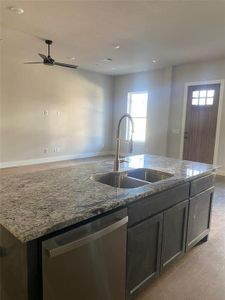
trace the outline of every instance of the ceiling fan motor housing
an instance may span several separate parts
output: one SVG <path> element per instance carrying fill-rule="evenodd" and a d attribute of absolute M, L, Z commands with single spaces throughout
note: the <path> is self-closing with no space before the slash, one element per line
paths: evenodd
<path fill-rule="evenodd" d="M 47 45 L 51 45 L 53 43 L 52 40 L 45 40 L 45 42 Z"/>
<path fill-rule="evenodd" d="M 53 59 L 49 56 L 46 58 L 45 58 L 43 62 L 45 63 L 43 64 L 53 65 L 54 63 L 54 59 Z"/>

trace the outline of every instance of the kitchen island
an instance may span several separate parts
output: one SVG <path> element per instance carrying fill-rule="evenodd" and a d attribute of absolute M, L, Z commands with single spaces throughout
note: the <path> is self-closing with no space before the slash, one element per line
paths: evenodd
<path fill-rule="evenodd" d="M 113 167 L 113 157 L 105 157 L 97 161 L 78 163 L 74 166 L 17 175 L 4 175 L 1 179 L 1 209 L 0 213 L 1 231 L 2 288 L 7 295 L 6 300 L 38 300 L 43 299 L 42 249 L 42 243 L 46 240 L 87 224 L 121 209 L 126 209 L 128 217 L 127 242 L 127 265 L 126 298 L 134 297 L 138 290 L 155 278 L 177 259 L 199 242 L 207 240 L 209 231 L 215 166 L 151 155 L 138 155 L 125 158 L 127 162 L 121 165 L 121 172 L 137 169 L 150 169 L 171 174 L 171 176 L 155 182 L 148 182 L 140 187 L 132 188 L 116 188 L 95 180 L 95 175 L 111 172 Z"/>

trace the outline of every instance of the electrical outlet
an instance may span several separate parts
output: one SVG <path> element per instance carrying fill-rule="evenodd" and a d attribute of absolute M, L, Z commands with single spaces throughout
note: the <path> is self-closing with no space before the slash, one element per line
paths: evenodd
<path fill-rule="evenodd" d="M 59 153 L 60 151 L 60 147 L 55 147 L 54 150 L 55 153 Z"/>
<path fill-rule="evenodd" d="M 49 115 L 49 114 L 48 110 L 44 110 L 43 114 L 44 114 L 45 117 Z"/>
<path fill-rule="evenodd" d="M 62 112 L 58 111 L 56 113 L 57 117 L 60 117 L 61 113 Z"/>

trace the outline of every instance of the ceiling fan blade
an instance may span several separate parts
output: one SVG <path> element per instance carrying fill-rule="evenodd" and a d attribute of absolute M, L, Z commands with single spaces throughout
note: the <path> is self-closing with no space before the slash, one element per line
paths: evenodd
<path fill-rule="evenodd" d="M 23 64 L 43 64 L 43 62 L 26 62 Z"/>
<path fill-rule="evenodd" d="M 42 54 L 38 53 L 38 54 L 43 60 L 48 59 L 47 56 L 46 56 Z"/>
<path fill-rule="evenodd" d="M 54 65 L 58 65 L 59 66 L 71 68 L 76 69 L 79 67 L 75 65 L 72 65 L 58 62 L 54 62 Z"/>

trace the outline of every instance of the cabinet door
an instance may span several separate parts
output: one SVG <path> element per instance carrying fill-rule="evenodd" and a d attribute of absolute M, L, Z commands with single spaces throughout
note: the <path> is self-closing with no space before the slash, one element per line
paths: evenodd
<path fill-rule="evenodd" d="M 213 188 L 211 188 L 201 193 L 190 199 L 189 215 L 188 220 L 187 246 L 186 250 L 188 250 L 198 243 L 201 240 L 208 235 L 210 225 L 211 209 L 213 194 Z"/>
<path fill-rule="evenodd" d="M 162 226 L 163 214 L 161 213 L 142 222 L 128 229 L 128 248 L 127 259 L 127 290 L 128 296 L 132 294 L 137 290 L 145 283 L 157 276 L 159 274 L 160 262 L 161 251 L 162 231 Z"/>
<path fill-rule="evenodd" d="M 186 235 L 187 229 L 188 204 L 188 200 L 186 200 L 169 209 L 164 212 L 163 229 L 163 241 L 161 263 L 161 271 L 163 271 L 173 262 L 185 252 Z"/>

